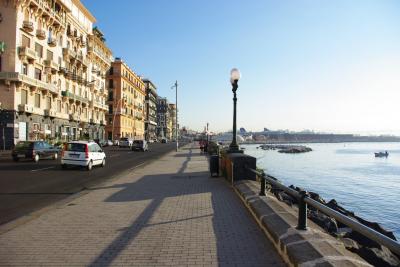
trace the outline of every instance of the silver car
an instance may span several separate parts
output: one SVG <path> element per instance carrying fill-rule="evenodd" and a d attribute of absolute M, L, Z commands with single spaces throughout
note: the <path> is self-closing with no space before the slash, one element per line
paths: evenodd
<path fill-rule="evenodd" d="M 119 145 L 120 149 L 122 147 L 126 147 L 131 148 L 133 144 L 133 139 L 127 138 L 121 138 L 119 141 Z"/>

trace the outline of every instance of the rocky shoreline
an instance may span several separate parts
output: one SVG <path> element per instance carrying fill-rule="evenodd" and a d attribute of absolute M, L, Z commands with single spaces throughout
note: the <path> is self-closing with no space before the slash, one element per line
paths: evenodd
<path fill-rule="evenodd" d="M 313 150 L 309 147 L 308 147 L 301 145 L 279 145 L 267 144 L 263 144 L 256 148 L 260 148 L 264 150 L 278 150 L 279 153 L 289 153 L 293 154 L 309 152 Z"/>
<path fill-rule="evenodd" d="M 357 254 L 365 260 L 374 266 L 400 266 L 400 255 L 397 255 L 384 246 L 379 245 L 378 243 L 349 228 L 345 225 L 335 220 L 335 219 L 320 212 L 314 208 L 309 206 L 307 217 L 312 221 L 321 227 L 337 239 L 342 241 L 347 249 L 352 252 Z M 329 207 L 334 210 L 352 218 L 357 221 L 394 240 L 397 240 L 393 233 L 384 229 L 379 223 L 368 221 L 354 214 L 354 212 L 347 210 L 338 204 L 336 200 L 333 199 L 327 202 L 317 193 L 313 192 L 308 192 L 310 197 L 316 201 Z M 267 184 L 267 190 L 276 196 L 276 198 L 290 206 L 297 205 L 299 201 L 281 190 Z M 291 184 L 289 187 L 299 192 L 304 190 Z M 268 176 L 276 180 L 276 178 Z"/>

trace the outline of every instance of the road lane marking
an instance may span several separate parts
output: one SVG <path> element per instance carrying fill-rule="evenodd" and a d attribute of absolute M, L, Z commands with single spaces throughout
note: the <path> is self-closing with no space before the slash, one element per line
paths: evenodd
<path fill-rule="evenodd" d="M 55 168 L 55 166 L 51 166 L 53 167 L 48 167 L 39 169 L 31 170 L 31 172 L 39 171 L 49 169 Z"/>

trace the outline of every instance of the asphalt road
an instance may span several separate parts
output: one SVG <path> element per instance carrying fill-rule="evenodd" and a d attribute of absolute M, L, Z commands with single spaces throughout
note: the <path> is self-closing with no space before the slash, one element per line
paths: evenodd
<path fill-rule="evenodd" d="M 52 204 L 73 194 L 81 191 L 113 177 L 123 172 L 140 166 L 153 160 L 157 160 L 162 155 L 175 149 L 176 143 L 170 143 L 164 144 L 158 143 L 154 143 L 149 145 L 149 151 L 145 152 L 136 152 L 132 151 L 127 148 L 109 147 L 104 148 L 107 157 L 105 168 L 95 166 L 90 172 L 80 168 L 71 167 L 65 170 L 61 168 L 60 159 L 56 160 L 42 160 L 37 163 L 30 161 L 26 161 L 14 162 L 10 159 L 0 161 L 0 225 Z"/>

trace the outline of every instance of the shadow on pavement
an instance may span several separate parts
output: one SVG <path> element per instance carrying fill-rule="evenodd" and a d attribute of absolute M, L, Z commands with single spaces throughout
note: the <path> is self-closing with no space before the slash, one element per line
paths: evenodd
<path fill-rule="evenodd" d="M 118 188 L 122 189 L 106 199 L 105 202 L 120 202 L 151 201 L 140 215 L 127 227 L 120 229 L 120 233 L 97 257 L 89 266 L 108 266 L 133 242 L 140 232 L 150 226 L 170 224 L 175 228 L 177 222 L 185 222 L 193 220 L 201 227 L 207 218 L 212 217 L 212 229 L 206 249 L 215 246 L 217 251 L 215 260 L 220 265 L 232 266 L 236 264 L 249 266 L 275 264 L 277 257 L 267 257 L 266 250 L 274 250 L 271 244 L 267 242 L 265 237 L 232 190 L 222 179 L 209 178 L 209 172 L 185 172 L 193 155 L 199 155 L 190 151 L 185 160 L 177 173 L 143 176 L 139 181 L 132 183 L 118 184 L 113 186 L 92 188 L 91 190 L 99 190 L 111 188 Z M 201 201 L 211 202 L 212 212 L 204 208 L 191 212 L 184 218 L 151 223 L 151 219 L 165 199 L 179 196 L 201 194 L 208 193 Z M 159 256 L 161 251 L 150 251 L 151 258 Z M 160 234 L 160 242 L 168 235 L 168 231 Z M 184 229 L 183 236 L 192 236 L 190 232 Z M 192 245 L 196 246 L 196 234 Z M 176 206 L 176 209 L 184 209 L 185 207 Z M 198 232 L 199 237 L 203 239 L 203 234 Z M 198 203 L 198 207 L 205 204 Z M 158 246 L 157 250 L 164 249 Z"/>

